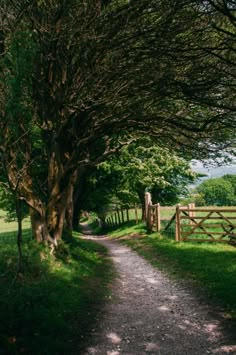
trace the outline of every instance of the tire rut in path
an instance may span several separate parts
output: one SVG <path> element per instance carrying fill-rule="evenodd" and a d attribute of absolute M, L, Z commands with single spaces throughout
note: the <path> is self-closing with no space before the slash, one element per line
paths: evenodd
<path fill-rule="evenodd" d="M 93 330 L 93 336 L 89 345 L 82 355 L 115 355 L 168 354 L 172 355 L 197 354 L 201 355 L 208 354 L 236 354 L 236 341 L 228 338 L 224 332 L 219 318 L 213 315 L 211 307 L 196 297 L 192 291 L 180 285 L 175 281 L 171 280 L 161 272 L 155 269 L 135 252 L 115 241 L 111 241 L 106 238 L 99 238 L 87 237 L 104 245 L 109 251 L 118 274 L 112 289 L 112 298 L 103 311 L 103 316 L 99 321 L 98 328 Z"/>

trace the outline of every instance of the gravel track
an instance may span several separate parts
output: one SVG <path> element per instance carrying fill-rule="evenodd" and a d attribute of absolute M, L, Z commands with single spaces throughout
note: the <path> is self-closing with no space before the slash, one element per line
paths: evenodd
<path fill-rule="evenodd" d="M 91 342 L 83 354 L 88 355 L 96 354 L 103 355 L 115 355 L 168 354 L 172 355 L 213 354 L 236 354 L 236 336 L 230 336 L 224 328 L 222 320 L 207 303 L 195 295 L 193 291 L 187 288 L 176 281 L 171 280 L 163 273 L 154 268 L 134 251 L 116 241 L 112 241 L 107 238 L 102 238 L 87 236 L 87 238 L 95 240 L 105 246 L 109 251 L 118 275 L 112 287 L 112 298 L 105 307 L 97 328 L 93 330 Z"/>

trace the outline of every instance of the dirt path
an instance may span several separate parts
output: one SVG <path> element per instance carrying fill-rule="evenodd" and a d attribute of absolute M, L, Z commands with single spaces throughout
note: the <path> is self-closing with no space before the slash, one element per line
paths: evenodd
<path fill-rule="evenodd" d="M 163 273 L 155 269 L 133 251 L 115 241 L 111 241 L 106 238 L 98 238 L 87 235 L 87 238 L 94 239 L 108 248 L 119 276 L 113 286 L 111 301 L 107 304 L 103 316 L 100 320 L 99 327 L 93 330 L 93 337 L 84 354 L 115 355 L 168 354 L 172 355 L 197 354 L 201 355 L 208 354 L 236 354 L 236 334 L 234 341 L 225 335 L 220 319 L 213 316 L 211 308 L 195 297 L 193 292 L 168 279 Z"/>

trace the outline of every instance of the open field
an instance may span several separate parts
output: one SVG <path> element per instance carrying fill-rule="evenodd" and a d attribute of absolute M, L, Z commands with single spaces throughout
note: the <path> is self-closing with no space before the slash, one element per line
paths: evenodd
<path fill-rule="evenodd" d="M 17 229 L 17 220 L 9 221 L 7 220 L 7 216 L 6 212 L 0 209 L 0 234 L 3 234 L 4 232 L 8 233 L 9 232 L 15 232 Z M 30 229 L 30 219 L 31 218 L 27 217 L 22 220 L 23 229 Z"/>
<path fill-rule="evenodd" d="M 12 245 L 12 246 L 16 248 L 17 228 L 17 221 L 13 221 L 9 222 L 6 221 L 6 214 L 4 211 L 0 210 L 0 246 L 4 244 Z M 27 241 L 30 240 L 32 235 L 31 230 L 30 220 L 29 217 L 24 219 L 22 224 L 23 230 L 23 241 Z"/>

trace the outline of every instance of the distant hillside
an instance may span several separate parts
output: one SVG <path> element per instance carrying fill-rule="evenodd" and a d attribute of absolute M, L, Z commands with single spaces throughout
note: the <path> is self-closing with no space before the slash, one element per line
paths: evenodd
<path fill-rule="evenodd" d="M 194 171 L 198 173 L 205 174 L 208 176 L 198 179 L 198 181 L 194 184 L 189 187 L 193 187 L 199 184 L 204 180 L 212 178 L 220 177 L 227 174 L 236 174 L 236 159 L 235 162 L 229 165 L 219 166 L 218 167 L 209 165 L 208 166 L 204 166 L 202 162 L 194 160 L 193 159 L 191 166 Z"/>

